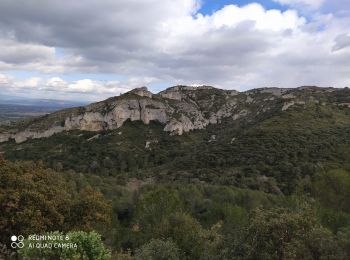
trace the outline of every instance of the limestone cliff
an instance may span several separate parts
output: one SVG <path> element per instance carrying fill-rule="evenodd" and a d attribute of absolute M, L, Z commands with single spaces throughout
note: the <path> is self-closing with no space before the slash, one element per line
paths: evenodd
<path fill-rule="evenodd" d="M 31 139 L 48 137 L 56 133 L 73 130 L 99 131 L 116 129 L 122 126 L 126 120 L 139 121 L 148 124 L 152 121 L 157 121 L 164 125 L 164 130 L 172 135 L 179 135 L 197 129 L 202 129 L 211 124 L 217 124 L 227 117 L 233 120 L 239 120 L 264 113 L 274 109 L 285 111 L 295 106 L 304 106 L 311 102 L 315 103 L 322 93 L 331 93 L 333 89 L 325 89 L 310 87 L 306 87 L 295 89 L 288 89 L 268 88 L 251 90 L 246 92 L 239 92 L 232 90 L 222 90 L 207 86 L 197 87 L 177 86 L 168 89 L 157 94 L 153 94 L 144 87 L 135 89 L 120 96 L 112 98 L 83 107 L 62 110 L 48 115 L 22 122 L 9 129 L 0 129 L 0 143 L 13 139 L 18 143 Z M 310 94 L 304 96 L 305 91 Z"/>

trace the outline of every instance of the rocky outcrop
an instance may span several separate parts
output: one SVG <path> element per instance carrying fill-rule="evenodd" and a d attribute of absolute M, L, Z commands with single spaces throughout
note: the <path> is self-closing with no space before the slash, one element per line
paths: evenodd
<path fill-rule="evenodd" d="M 63 124 L 57 120 L 51 125 L 48 126 L 47 129 L 36 129 L 39 127 L 33 127 L 31 125 L 24 129 L 19 130 L 14 133 L 4 133 L 0 134 L 0 142 L 4 142 L 13 139 L 18 143 L 24 142 L 29 139 L 48 137 L 56 133 L 73 130 L 97 131 L 117 129 L 122 126 L 126 120 L 137 121 L 141 121 L 146 124 L 148 124 L 152 121 L 157 121 L 165 125 L 171 121 L 169 116 L 175 111 L 165 103 L 151 98 L 154 96 L 145 88 L 140 88 L 129 92 L 139 96 L 139 98 L 131 97 L 119 97 L 105 104 L 98 103 L 90 105 L 84 108 L 82 113 L 78 114 L 73 113 L 68 115 L 64 120 Z M 184 127 L 183 128 L 186 132 L 195 128 L 194 126 L 188 126 L 190 122 L 183 120 Z M 33 122 L 34 126 L 38 122 Z M 56 116 L 53 113 L 51 117 Z M 42 120 L 47 120 L 46 118 L 42 118 Z"/>
<path fill-rule="evenodd" d="M 133 93 L 142 97 L 145 97 L 152 98 L 153 94 L 149 91 L 148 91 L 147 87 L 140 87 L 142 88 L 137 88 L 130 91 L 130 93 Z"/>
<path fill-rule="evenodd" d="M 182 93 L 178 90 L 168 90 L 160 93 L 161 97 L 168 99 L 176 100 L 181 101 L 182 99 Z"/>
<path fill-rule="evenodd" d="M 181 118 L 178 120 L 173 119 L 165 126 L 164 131 L 169 132 L 171 132 L 172 135 L 177 134 L 177 135 L 181 135 L 185 132 L 188 132 L 195 129 L 202 129 L 200 128 L 196 128 L 192 121 L 187 117 L 185 115 L 181 115 Z"/>
<path fill-rule="evenodd" d="M 187 95 L 191 96 L 192 98 L 195 96 L 195 92 L 197 91 L 206 90 L 210 90 L 214 89 L 213 87 L 209 86 L 200 86 L 196 87 L 190 86 L 176 86 L 166 89 L 166 90 L 159 93 L 160 96 L 167 99 L 177 100 L 179 101 L 183 100 L 186 96 Z M 237 93 L 237 91 L 232 91 L 233 94 L 233 92 Z"/>
<path fill-rule="evenodd" d="M 265 88 L 261 90 L 261 93 L 268 93 L 273 95 L 277 97 L 280 97 L 285 93 L 290 90 L 292 89 L 284 88 Z"/>
<path fill-rule="evenodd" d="M 11 134 L 7 133 L 2 133 L 4 134 L 0 134 L 0 143 L 3 142 L 5 142 L 9 140 L 12 136 Z"/>
<path fill-rule="evenodd" d="M 274 106 L 285 111 L 295 105 L 306 105 L 312 101 L 301 94 L 308 91 L 316 96 L 331 92 L 327 91 L 301 88 L 295 90 L 272 88 L 256 89 L 241 93 L 233 90 L 222 90 L 206 86 L 199 87 L 177 86 L 163 91 L 157 94 L 153 94 L 144 87 L 138 88 L 117 97 L 113 97 L 101 102 L 94 103 L 84 107 L 68 109 L 56 112 L 19 125 L 6 130 L 0 130 L 0 143 L 13 139 L 18 143 L 31 139 L 48 137 L 60 132 L 74 130 L 96 131 L 119 129 L 127 120 L 134 121 L 141 121 L 145 124 L 156 121 L 164 125 L 164 130 L 172 135 L 180 135 L 193 130 L 206 128 L 209 124 L 217 124 L 226 118 L 239 121 L 245 118 L 253 117 L 273 110 Z"/>
<path fill-rule="evenodd" d="M 282 106 L 282 111 L 285 111 L 295 104 L 295 102 L 293 101 L 289 101 L 291 102 L 284 103 L 283 108 Z"/>
<path fill-rule="evenodd" d="M 42 138 L 49 137 L 56 133 L 58 133 L 64 131 L 64 129 L 63 127 L 55 126 L 51 128 L 41 132 L 36 132 L 28 130 L 21 131 L 12 135 L 9 136 L 8 139 L 14 139 L 16 143 L 21 143 L 27 140 L 28 139 L 37 139 Z"/>

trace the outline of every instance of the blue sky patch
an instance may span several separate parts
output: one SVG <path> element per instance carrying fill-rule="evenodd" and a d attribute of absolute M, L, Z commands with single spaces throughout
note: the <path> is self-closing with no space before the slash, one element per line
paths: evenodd
<path fill-rule="evenodd" d="M 258 3 L 262 5 L 265 9 L 277 9 L 283 11 L 285 11 L 287 8 L 273 1 L 269 0 L 257 0 L 253 1 L 247 0 L 203 0 L 201 10 L 200 8 L 199 12 L 205 15 L 210 15 L 216 11 L 221 9 L 222 8 L 226 5 L 235 4 L 233 5 L 243 6 L 252 3 Z"/>

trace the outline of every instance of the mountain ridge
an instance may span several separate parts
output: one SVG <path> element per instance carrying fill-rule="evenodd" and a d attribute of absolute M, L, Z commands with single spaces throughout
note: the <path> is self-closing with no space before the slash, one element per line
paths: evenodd
<path fill-rule="evenodd" d="M 136 88 L 122 95 L 109 98 L 105 100 L 80 107 L 64 109 L 41 117 L 21 122 L 13 126 L 0 129 L 0 142 L 5 142 L 14 139 L 18 144 L 30 139 L 45 138 L 64 131 L 79 130 L 93 131 L 95 132 L 120 128 L 126 120 L 135 121 L 142 121 L 145 125 L 155 120 L 164 125 L 163 131 L 167 132 L 173 135 L 178 135 L 195 130 L 206 128 L 210 124 L 219 124 L 223 118 L 231 118 L 235 120 L 250 116 L 254 116 L 276 110 L 285 111 L 294 106 L 305 106 L 311 103 L 316 103 L 322 105 L 350 106 L 349 89 L 323 88 L 312 86 L 293 88 L 262 88 L 239 92 L 235 90 L 225 90 L 207 86 L 194 87 L 190 86 L 174 86 L 155 94 L 151 93 L 146 87 Z"/>

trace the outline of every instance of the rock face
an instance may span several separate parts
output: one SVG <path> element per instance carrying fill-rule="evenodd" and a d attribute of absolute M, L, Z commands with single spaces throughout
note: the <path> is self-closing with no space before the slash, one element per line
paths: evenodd
<path fill-rule="evenodd" d="M 295 106 L 304 106 L 311 102 L 315 103 L 317 96 L 329 94 L 340 90 L 314 88 L 281 89 L 275 88 L 256 89 L 241 93 L 233 90 L 222 90 L 207 86 L 197 87 L 177 86 L 168 89 L 157 94 L 153 94 L 144 87 L 138 88 L 117 97 L 113 97 L 101 102 L 94 103 L 87 106 L 63 110 L 16 125 L 10 129 L 0 130 L 0 142 L 5 142 L 13 138 L 18 144 L 29 139 L 44 138 L 63 131 L 78 130 L 94 131 L 111 130 L 121 127 L 127 120 L 134 121 L 141 121 L 145 124 L 156 121 L 164 125 L 164 130 L 172 135 L 179 135 L 197 129 L 202 129 L 211 124 L 217 124 L 226 118 L 233 120 L 241 120 L 264 113 L 276 107 L 280 111 L 286 111 Z M 304 93 L 312 93 L 312 99 Z"/>
<path fill-rule="evenodd" d="M 134 94 L 138 95 L 142 97 L 145 97 L 152 98 L 152 94 L 153 95 L 150 91 L 148 91 L 147 87 L 140 87 L 142 88 L 137 88 L 131 91 L 131 93 L 136 93 Z"/>

